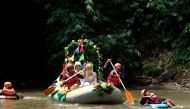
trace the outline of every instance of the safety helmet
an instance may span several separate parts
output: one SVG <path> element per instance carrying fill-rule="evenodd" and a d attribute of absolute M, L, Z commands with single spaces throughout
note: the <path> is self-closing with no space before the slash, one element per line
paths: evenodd
<path fill-rule="evenodd" d="M 140 93 L 141 97 L 145 96 L 145 92 L 148 90 L 144 89 L 140 91 L 142 92 Z"/>
<path fill-rule="evenodd" d="M 114 66 L 116 70 L 121 70 L 122 68 L 121 64 L 120 63 L 116 63 Z"/>
<path fill-rule="evenodd" d="M 12 83 L 10 82 L 5 82 L 4 85 L 5 88 L 10 88 L 12 85 Z"/>
<path fill-rule="evenodd" d="M 68 70 L 70 68 L 74 67 L 73 64 L 69 63 L 66 65 L 66 69 Z"/>
<path fill-rule="evenodd" d="M 82 65 L 80 61 L 76 61 L 74 65 L 76 66 L 77 65 L 83 66 Z"/>

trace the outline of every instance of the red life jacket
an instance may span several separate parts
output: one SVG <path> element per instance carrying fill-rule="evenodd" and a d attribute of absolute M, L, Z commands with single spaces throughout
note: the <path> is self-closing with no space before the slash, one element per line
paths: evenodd
<path fill-rule="evenodd" d="M 74 85 L 75 84 L 76 84 L 80 85 L 80 81 L 77 76 L 76 76 L 72 78 L 66 82 L 67 87 L 70 87 Z M 66 73 L 64 76 L 66 76 L 66 78 L 72 77 L 70 75 Z"/>
<path fill-rule="evenodd" d="M 10 95 L 14 95 L 16 93 L 14 89 L 15 88 L 8 89 L 4 87 L 2 91 L 2 94 L 12 96 Z"/>
<path fill-rule="evenodd" d="M 60 76 L 64 77 L 64 76 L 66 73 L 66 71 L 64 70 L 62 71 Z"/>
<path fill-rule="evenodd" d="M 109 75 L 107 81 L 107 82 L 112 84 L 117 87 L 120 85 L 120 82 L 118 78 L 119 75 L 119 79 L 120 77 L 119 73 L 117 77 L 117 75 L 114 70 L 112 70 Z"/>
<path fill-rule="evenodd" d="M 160 104 L 162 102 L 161 99 L 156 96 L 151 96 L 150 98 L 152 102 L 152 104 Z"/>

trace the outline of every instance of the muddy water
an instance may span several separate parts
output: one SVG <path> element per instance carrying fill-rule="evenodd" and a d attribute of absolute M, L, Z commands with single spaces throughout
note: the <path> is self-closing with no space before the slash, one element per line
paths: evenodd
<path fill-rule="evenodd" d="M 140 90 L 130 90 L 130 92 L 132 92 L 135 98 L 135 104 L 133 105 L 129 105 L 126 103 L 121 104 L 117 105 L 111 105 L 85 104 L 71 104 L 61 103 L 59 102 L 46 99 L 41 90 L 39 91 L 22 91 L 22 94 L 25 96 L 24 99 L 16 100 L 9 100 L 1 99 L 0 102 L 0 109 L 150 109 L 150 107 L 145 107 L 138 104 Z M 190 90 L 165 90 L 151 89 L 150 91 L 154 92 L 158 96 L 164 98 L 169 98 L 177 105 L 173 108 L 176 109 L 190 109 Z"/>

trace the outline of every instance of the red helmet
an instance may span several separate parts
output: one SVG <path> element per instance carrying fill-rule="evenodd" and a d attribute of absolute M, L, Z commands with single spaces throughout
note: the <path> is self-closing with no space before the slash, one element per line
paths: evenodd
<path fill-rule="evenodd" d="M 122 69 L 122 65 L 120 63 L 116 63 L 114 66 L 116 70 L 121 70 Z"/>
<path fill-rule="evenodd" d="M 67 69 L 74 67 L 73 64 L 69 63 L 65 66 L 66 68 Z"/>

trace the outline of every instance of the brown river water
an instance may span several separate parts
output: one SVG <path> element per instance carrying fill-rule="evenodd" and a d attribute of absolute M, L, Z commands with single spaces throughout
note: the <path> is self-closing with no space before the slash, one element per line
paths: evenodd
<path fill-rule="evenodd" d="M 126 102 L 122 104 L 113 105 L 99 104 L 70 104 L 62 103 L 57 101 L 53 101 L 46 98 L 41 90 L 37 90 L 29 91 L 26 90 L 21 92 L 24 96 L 24 99 L 14 100 L 10 100 L 0 99 L 0 109 L 152 109 L 149 107 L 143 106 L 139 104 L 138 103 L 140 92 L 140 90 L 135 90 L 131 89 L 133 90 L 128 90 L 134 95 L 135 99 L 135 104 L 131 105 L 127 104 Z M 176 106 L 172 108 L 177 109 L 190 109 L 190 90 L 177 90 L 151 89 L 150 91 L 154 92 L 156 95 L 162 98 L 170 98 L 176 105 Z"/>

